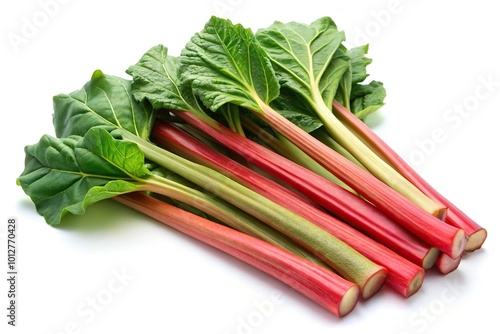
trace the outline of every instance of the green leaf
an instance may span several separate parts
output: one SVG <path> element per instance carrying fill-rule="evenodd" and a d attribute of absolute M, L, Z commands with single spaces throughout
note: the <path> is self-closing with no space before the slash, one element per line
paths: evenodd
<path fill-rule="evenodd" d="M 338 49 L 337 53 L 342 55 L 342 57 L 347 63 L 347 68 L 342 75 L 339 81 L 337 89 L 335 93 L 334 99 L 339 102 L 345 106 L 349 109 L 349 105 L 343 102 L 348 101 L 349 103 L 351 91 L 352 85 L 352 64 L 351 60 L 347 54 L 347 50 L 342 44 Z"/>
<path fill-rule="evenodd" d="M 148 50 L 141 58 L 138 63 L 129 67 L 126 72 L 133 77 L 132 87 L 132 91 L 135 98 L 140 101 L 148 100 L 155 109 L 170 109 L 190 111 L 201 111 L 202 109 L 190 88 L 188 89 L 181 87 L 178 78 L 179 57 L 168 56 L 168 48 L 162 45 L 157 45 Z"/>
<path fill-rule="evenodd" d="M 386 96 L 386 91 L 382 83 L 377 81 L 372 81 L 366 85 L 357 84 L 353 86 L 351 98 L 351 112 L 355 114 L 358 118 L 362 120 L 372 113 L 379 109 L 384 105 L 384 101 Z"/>
<path fill-rule="evenodd" d="M 187 44 L 181 53 L 180 60 L 179 77 L 183 86 L 191 87 L 207 107 L 215 111 L 225 104 L 232 103 L 256 111 L 261 111 L 262 102 L 267 104 L 279 95 L 279 84 L 269 60 L 250 29 L 246 29 L 240 24 L 234 25 L 228 20 L 212 17 L 201 32 L 195 34 Z"/>
<path fill-rule="evenodd" d="M 83 136 L 90 128 L 97 126 L 102 127 L 109 131 L 120 128 L 130 132 L 144 139 L 148 138 L 154 117 L 151 106 L 148 104 L 137 102 L 132 95 L 131 86 L 131 81 L 111 75 L 105 75 L 101 70 L 96 70 L 93 74 L 91 80 L 86 83 L 83 88 L 69 94 L 61 94 L 54 97 L 54 110 L 53 121 L 57 137 L 67 137 L 71 135 Z"/>
<path fill-rule="evenodd" d="M 327 105 L 331 106 L 336 89 L 343 74 L 348 69 L 348 63 L 342 53 L 338 52 L 340 46 L 345 37 L 343 32 L 339 31 L 331 18 L 323 17 L 313 22 L 309 25 L 295 22 L 286 23 L 276 22 L 267 28 L 258 30 L 256 34 L 257 39 L 271 59 L 281 85 L 291 89 L 314 104 L 314 96 L 319 94 Z"/>
<path fill-rule="evenodd" d="M 366 69 L 368 65 L 372 63 L 372 59 L 368 58 L 365 56 L 368 51 L 369 47 L 368 45 L 361 46 L 350 49 L 347 53 L 349 57 L 351 62 L 352 82 L 354 84 L 360 83 L 364 81 L 368 76 L 368 74 Z"/>
<path fill-rule="evenodd" d="M 302 96 L 297 94 L 286 87 L 283 87 L 279 97 L 271 103 L 271 107 L 291 122 L 299 127 L 303 130 L 309 133 L 323 126 L 322 121 L 311 107 L 311 106 Z"/>
<path fill-rule="evenodd" d="M 348 59 L 345 55 L 338 51 L 328 66 L 328 67 L 320 82 L 320 88 L 322 97 L 325 105 L 329 107 L 332 105 L 335 95 L 339 87 L 343 84 L 348 84 L 352 81 L 350 80 L 345 81 L 346 73 L 350 72 L 350 68 Z"/>
<path fill-rule="evenodd" d="M 323 126 L 323 124 L 317 117 L 294 111 L 288 110 L 277 110 L 280 114 L 286 118 L 291 122 L 298 126 L 303 130 L 309 133 Z"/>
<path fill-rule="evenodd" d="M 335 100 L 344 105 L 347 109 L 351 109 L 351 96 L 353 87 L 364 81 L 368 76 L 366 68 L 373 61 L 365 56 L 368 51 L 368 45 L 364 45 L 362 46 L 356 47 L 349 50 L 343 50 L 349 62 L 349 69 L 344 74 L 335 97 Z"/>
<path fill-rule="evenodd" d="M 350 109 L 350 105 L 349 105 L 352 88 L 352 69 L 350 65 L 348 69 L 345 73 L 344 73 L 339 83 L 339 84 L 338 88 L 336 92 L 335 99 L 337 101 L 343 105 L 348 109 Z"/>
<path fill-rule="evenodd" d="M 64 138 L 56 138 L 46 135 L 42 137 L 38 143 L 26 147 L 25 169 L 19 177 L 18 182 L 26 194 L 31 197 L 38 211 L 50 225 L 59 224 L 63 216 L 68 213 L 82 215 L 88 206 L 98 201 L 116 196 L 128 192 L 141 190 L 140 180 L 150 174 L 148 170 L 144 165 L 144 156 L 136 144 L 114 139 L 105 129 L 95 128 L 88 131 L 85 137 L 75 136 Z"/>

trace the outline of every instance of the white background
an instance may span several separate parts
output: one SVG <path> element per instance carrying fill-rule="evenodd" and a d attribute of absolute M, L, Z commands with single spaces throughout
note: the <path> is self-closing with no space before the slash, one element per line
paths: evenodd
<path fill-rule="evenodd" d="M 482 0 L 468 1 L 316 1 L 294 2 L 235 0 L 118 2 L 87 0 L 28 0 L 24 1 L 3 1 L 0 6 L 1 48 L 0 109 L 2 113 L 2 196 L 0 235 L 1 239 L 0 332 L 40 334 L 59 333 L 195 333 L 220 334 L 249 333 L 366 333 L 370 331 L 394 334 L 459 332 L 498 333 L 498 310 L 496 302 L 500 297 L 494 270 L 499 257 L 498 222 L 498 165 L 500 81 L 498 34 L 500 30 L 495 2 Z M 150 47 L 161 43 L 167 46 L 171 55 L 177 55 L 193 33 L 200 30 L 211 15 L 224 16 L 253 29 L 267 26 L 275 20 L 309 22 L 325 15 L 331 16 L 346 33 L 351 46 L 370 42 L 371 78 L 384 82 L 388 93 L 386 106 L 368 120 L 371 126 L 431 183 L 489 231 L 489 236 L 482 250 L 467 257 L 458 270 L 445 277 L 430 271 L 420 292 L 407 300 L 386 288 L 368 302 L 361 302 L 351 314 L 341 320 L 279 282 L 224 254 L 110 201 L 94 205 L 82 217 L 67 217 L 58 229 L 47 226 L 14 180 L 23 171 L 24 146 L 35 143 L 45 133 L 52 134 L 52 95 L 78 90 L 98 67 L 109 74 L 126 76 L 125 69 L 136 62 Z M 14 216 L 18 221 L 19 270 L 18 328 L 7 327 L 6 242 L 6 220 Z M 100 299 L 99 312 L 92 311 L 89 303 L 94 298 Z M 268 306 L 266 313 L 258 308 L 259 303 Z M 115 280 L 119 272 L 126 281 Z"/>

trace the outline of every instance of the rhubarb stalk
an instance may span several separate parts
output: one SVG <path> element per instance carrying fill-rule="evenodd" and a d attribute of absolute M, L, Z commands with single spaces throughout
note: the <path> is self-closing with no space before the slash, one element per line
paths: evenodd
<path fill-rule="evenodd" d="M 229 254 L 272 276 L 290 286 L 336 315 L 342 317 L 351 312 L 357 303 L 359 294 L 359 287 L 355 284 L 322 267 L 318 266 L 279 248 L 263 241 L 205 219 L 141 193 L 135 193 L 118 196 L 115 200 L 149 216 L 164 224 Z"/>
<path fill-rule="evenodd" d="M 377 153 L 381 157 L 391 164 L 394 168 L 428 196 L 448 208 L 445 221 L 451 225 L 464 230 L 468 237 L 468 241 L 464 251 L 471 252 L 480 248 L 484 242 L 487 236 L 487 231 L 463 212 L 455 205 L 435 189 L 416 172 L 409 164 L 378 136 L 364 123 L 338 102 L 334 100 L 333 105 L 333 112 L 343 123 L 346 126 L 370 147 L 372 151 Z"/>

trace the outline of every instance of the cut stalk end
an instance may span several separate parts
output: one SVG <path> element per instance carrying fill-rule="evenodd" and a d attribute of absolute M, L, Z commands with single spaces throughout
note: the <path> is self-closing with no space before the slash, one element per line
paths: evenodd
<path fill-rule="evenodd" d="M 423 258 L 422 263 L 422 268 L 426 270 L 431 268 L 435 264 L 438 259 L 440 252 L 437 248 L 433 247 L 431 247 L 425 257 Z"/>
<path fill-rule="evenodd" d="M 446 219 L 447 213 L 447 208 L 445 207 L 439 207 L 435 212 L 434 210 L 433 215 L 439 219 L 444 221 Z"/>
<path fill-rule="evenodd" d="M 342 298 L 342 299 L 339 305 L 338 314 L 339 317 L 342 317 L 348 314 L 354 309 L 357 304 L 358 300 L 359 300 L 360 290 L 359 286 L 355 285 L 348 290 Z"/>
<path fill-rule="evenodd" d="M 369 278 L 367 280 L 363 286 L 361 292 L 361 296 L 363 300 L 367 300 L 379 291 L 382 287 L 387 279 L 388 273 L 387 268 L 382 267 L 377 271 Z"/>
<path fill-rule="evenodd" d="M 484 228 L 475 232 L 470 235 L 466 245 L 465 248 L 465 253 L 469 253 L 481 248 L 487 236 L 487 232 Z"/>
<path fill-rule="evenodd" d="M 420 289 L 422 285 L 424 280 L 425 272 L 424 270 L 420 270 L 414 277 L 411 281 L 405 294 L 405 297 L 408 298 L 416 293 Z"/>
<path fill-rule="evenodd" d="M 436 266 L 439 272 L 444 275 L 448 274 L 458 268 L 459 265 L 461 261 L 461 257 L 456 258 L 454 259 L 450 257 L 446 254 L 442 253 L 439 257 Z"/>
<path fill-rule="evenodd" d="M 462 229 L 459 229 L 456 234 L 453 241 L 451 254 L 448 255 L 453 259 L 455 259 L 461 257 L 465 250 L 465 248 L 467 244 L 468 239 L 465 233 Z"/>

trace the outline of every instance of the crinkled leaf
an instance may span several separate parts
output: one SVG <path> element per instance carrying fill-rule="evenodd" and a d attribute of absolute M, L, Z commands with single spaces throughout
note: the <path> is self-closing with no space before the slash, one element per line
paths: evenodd
<path fill-rule="evenodd" d="M 323 100 L 326 106 L 331 106 L 333 102 L 336 93 L 338 89 L 341 84 L 350 84 L 350 79 L 346 82 L 342 81 L 346 79 L 346 72 L 350 72 L 350 68 L 348 58 L 342 53 L 338 52 L 334 57 L 330 63 L 326 72 L 324 73 L 328 75 L 323 75 L 320 82 L 320 87 Z"/>
<path fill-rule="evenodd" d="M 335 98 L 338 102 L 345 106 L 347 109 L 351 109 L 350 103 L 353 86 L 364 81 L 368 76 L 366 68 L 373 61 L 365 56 L 368 51 L 368 45 L 364 45 L 362 46 L 356 47 L 349 50 L 344 49 L 343 52 L 346 56 L 349 62 L 349 68 L 344 74 L 338 88 Z"/>
<path fill-rule="evenodd" d="M 327 105 L 331 106 L 336 89 L 343 74 L 348 69 L 348 62 L 337 52 L 345 37 L 343 32 L 339 31 L 331 18 L 323 17 L 313 22 L 309 25 L 295 22 L 286 23 L 276 22 L 267 28 L 258 30 L 256 34 L 257 39 L 271 59 L 277 75 L 282 85 L 287 87 L 314 103 L 312 95 L 319 92 Z M 335 58 L 335 64 L 331 63 Z"/>
<path fill-rule="evenodd" d="M 27 195 L 31 197 L 38 211 L 46 220 L 51 225 L 59 224 L 63 216 L 69 213 L 77 215 L 82 215 L 90 204 L 128 192 L 140 190 L 142 186 L 138 180 L 149 175 L 149 171 L 144 165 L 144 156 L 136 144 L 114 139 L 105 129 L 95 128 L 88 131 L 85 137 L 75 136 L 64 138 L 56 138 L 46 135 L 42 137 L 38 143 L 26 147 L 25 169 L 17 180 Z"/>
<path fill-rule="evenodd" d="M 366 85 L 357 84 L 353 86 L 351 98 L 351 112 L 355 114 L 359 119 L 363 120 L 367 116 L 380 108 L 384 105 L 384 101 L 386 96 L 386 91 L 382 83 L 377 81 L 372 81 Z"/>
<path fill-rule="evenodd" d="M 279 97 L 271 103 L 271 107 L 294 124 L 298 126 L 303 130 L 309 133 L 323 126 L 323 124 L 321 120 L 311 107 L 309 103 L 301 96 L 284 86 Z"/>
<path fill-rule="evenodd" d="M 257 111 L 261 111 L 261 102 L 268 103 L 277 97 L 279 93 L 279 84 L 269 59 L 256 40 L 251 30 L 244 28 L 241 24 L 234 25 L 228 20 L 212 17 L 201 32 L 195 34 L 187 44 L 181 53 L 180 60 L 179 77 L 183 86 L 191 87 L 195 93 L 208 108 L 215 111 L 225 104 L 231 103 Z"/>
<path fill-rule="evenodd" d="M 129 67 L 126 72 L 133 77 L 132 90 L 134 96 L 138 101 L 148 100 L 155 109 L 171 109 L 191 111 L 202 110 L 191 89 L 186 89 L 179 84 L 178 76 L 179 58 L 168 55 L 168 48 L 162 45 L 157 45 L 148 50 L 141 58 L 138 63 Z"/>
<path fill-rule="evenodd" d="M 288 110 L 277 110 L 280 114 L 286 118 L 291 122 L 298 126 L 303 130 L 309 133 L 319 128 L 323 125 L 317 117 L 294 111 Z"/>
<path fill-rule="evenodd" d="M 366 69 L 368 65 L 372 63 L 372 59 L 368 58 L 365 56 L 367 53 L 369 48 L 368 44 L 362 46 L 356 47 L 348 50 L 347 54 L 349 57 L 351 62 L 352 82 L 354 84 L 363 82 L 368 76 L 367 70 Z"/>
<path fill-rule="evenodd" d="M 350 66 L 349 66 L 348 70 L 345 72 L 340 81 L 339 84 L 337 91 L 336 90 L 335 100 L 343 105 L 348 109 L 350 109 L 350 105 L 349 105 L 352 87 L 352 74 Z"/>
<path fill-rule="evenodd" d="M 140 103 L 134 99 L 131 89 L 131 81 L 111 75 L 105 75 L 101 70 L 96 70 L 93 74 L 91 80 L 86 83 L 83 88 L 69 94 L 61 94 L 54 97 L 54 111 L 53 120 L 57 138 L 75 135 L 83 136 L 89 129 L 95 126 L 103 127 L 108 131 L 112 131 L 117 128 L 121 128 L 134 134 L 144 139 L 148 139 L 154 117 L 151 106 L 145 103 Z"/>

